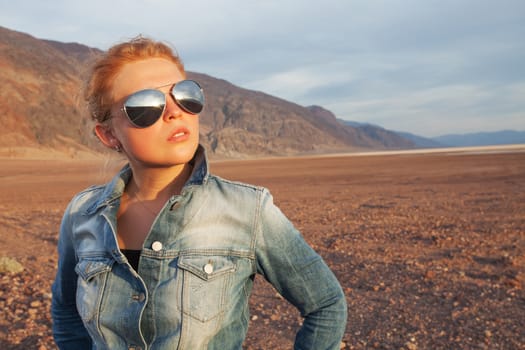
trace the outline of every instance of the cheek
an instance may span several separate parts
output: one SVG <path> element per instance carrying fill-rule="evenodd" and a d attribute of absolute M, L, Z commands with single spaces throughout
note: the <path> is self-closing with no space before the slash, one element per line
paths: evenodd
<path fill-rule="evenodd" d="M 192 115 L 190 122 L 194 129 L 199 130 L 199 117 L 200 119 L 199 115 L 194 115 L 193 117 Z"/>
<path fill-rule="evenodd" d="M 197 116 L 191 116 L 191 118 L 186 124 L 188 128 L 189 128 L 192 135 L 192 138 L 197 140 L 198 143 L 199 135 L 199 117 Z"/>
<path fill-rule="evenodd" d="M 126 138 L 128 145 L 134 149 L 138 150 L 143 149 L 147 149 L 154 145 L 160 138 L 159 134 L 152 132 L 154 130 L 147 129 L 136 129 L 132 130 L 126 134 Z"/>

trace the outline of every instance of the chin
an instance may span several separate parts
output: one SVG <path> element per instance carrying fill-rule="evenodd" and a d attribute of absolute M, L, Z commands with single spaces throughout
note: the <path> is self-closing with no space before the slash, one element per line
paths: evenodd
<path fill-rule="evenodd" d="M 197 143 L 183 147 L 179 147 L 174 150 L 170 155 L 170 160 L 176 164 L 182 164 L 190 162 L 193 158 L 196 152 L 198 145 L 198 141 Z"/>

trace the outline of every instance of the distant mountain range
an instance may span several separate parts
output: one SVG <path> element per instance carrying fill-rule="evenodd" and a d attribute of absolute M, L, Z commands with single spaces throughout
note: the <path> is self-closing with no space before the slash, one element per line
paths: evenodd
<path fill-rule="evenodd" d="M 505 130 L 493 132 L 485 132 L 458 134 L 450 134 L 427 138 L 410 133 L 401 131 L 390 131 L 410 141 L 418 148 L 456 147 L 481 146 L 499 145 L 520 144 L 525 144 L 525 131 Z M 372 127 L 375 129 L 381 129 L 380 126 L 352 121 L 348 121 L 340 119 L 340 123 L 359 129 L 366 129 Z"/>
<path fill-rule="evenodd" d="M 443 143 L 452 144 L 452 138 L 440 140 L 428 140 L 415 135 L 387 130 L 382 127 L 340 120 L 331 112 L 319 106 L 301 106 L 271 95 L 238 87 L 224 80 L 195 72 L 187 72 L 189 78 L 198 80 L 205 90 L 207 104 L 200 116 L 201 143 L 205 144 L 211 158 L 238 158 L 318 154 L 372 150 L 407 149 L 418 147 L 437 147 Z M 2 106 L 2 127 L 0 131 L 0 155 L 16 156 L 15 148 L 32 147 L 62 152 L 69 157 L 74 157 L 81 152 L 104 152 L 103 148 L 91 133 L 92 123 L 86 113 L 82 96 L 82 86 L 87 66 L 104 52 L 100 50 L 76 43 L 64 43 L 34 38 L 30 35 L 0 27 L 0 102 Z"/>
<path fill-rule="evenodd" d="M 490 132 L 484 132 L 464 134 L 457 134 L 443 135 L 432 139 L 444 145 L 464 147 L 462 146 L 482 146 L 493 145 L 516 144 L 525 144 L 525 131 L 503 130 L 504 131 Z"/>

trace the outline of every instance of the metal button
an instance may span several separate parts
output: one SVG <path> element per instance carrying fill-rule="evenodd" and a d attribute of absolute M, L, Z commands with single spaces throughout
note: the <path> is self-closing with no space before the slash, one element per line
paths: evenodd
<path fill-rule="evenodd" d="M 212 264 L 210 263 L 209 263 L 204 266 L 204 272 L 208 274 L 211 274 L 213 272 L 214 268 Z"/>
<path fill-rule="evenodd" d="M 137 301 L 139 302 L 143 302 L 145 299 L 145 294 L 143 293 L 141 293 L 137 295 L 133 295 L 132 298 Z"/>
<path fill-rule="evenodd" d="M 160 251 L 163 247 L 162 243 L 158 241 L 154 241 L 156 242 L 153 242 L 152 246 L 151 246 L 154 251 Z"/>

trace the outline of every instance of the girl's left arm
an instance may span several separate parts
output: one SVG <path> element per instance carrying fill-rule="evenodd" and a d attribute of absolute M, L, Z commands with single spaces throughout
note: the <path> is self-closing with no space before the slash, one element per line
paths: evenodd
<path fill-rule="evenodd" d="M 336 277 L 320 256 L 309 246 L 293 225 L 273 203 L 272 197 L 267 191 L 263 190 L 260 203 L 260 210 L 256 224 L 257 236 L 256 250 L 257 258 L 257 269 L 276 289 L 279 293 L 296 307 L 304 318 L 303 324 L 296 336 L 294 349 L 313 349 L 317 350 L 330 349 L 338 350 L 345 331 L 347 318 L 347 305 L 343 291 Z"/>

